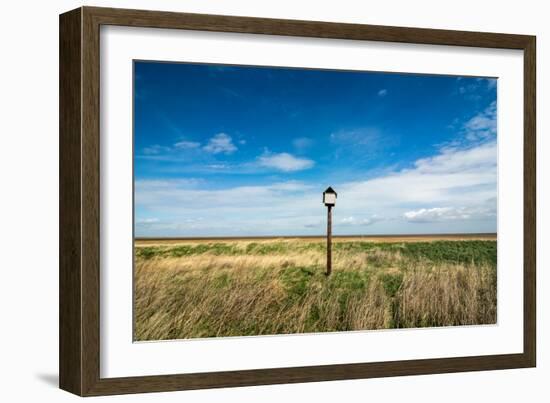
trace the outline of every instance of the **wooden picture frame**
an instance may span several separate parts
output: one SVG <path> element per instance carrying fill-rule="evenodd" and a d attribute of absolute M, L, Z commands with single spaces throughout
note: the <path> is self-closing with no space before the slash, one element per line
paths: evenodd
<path fill-rule="evenodd" d="M 116 394 L 322 381 L 532 367 L 536 365 L 536 299 L 535 278 L 536 256 L 536 206 L 535 119 L 536 105 L 535 36 L 349 24 L 134 10 L 84 7 L 60 15 L 60 318 L 60 388 L 81 396 L 107 395 Z M 327 38 L 524 50 L 524 228 L 523 353 L 495 355 L 281 368 L 117 378 L 100 378 L 99 248 L 100 244 L 100 174 L 99 119 L 100 29 L 101 25 L 111 25 Z"/>

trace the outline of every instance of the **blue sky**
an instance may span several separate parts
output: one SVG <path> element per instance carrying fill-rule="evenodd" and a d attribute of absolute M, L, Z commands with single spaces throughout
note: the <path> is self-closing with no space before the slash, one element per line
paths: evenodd
<path fill-rule="evenodd" d="M 234 66 L 136 61 L 134 65 L 134 128 L 135 236 L 219 236 L 324 234 L 327 209 L 321 203 L 321 192 L 330 184 L 338 193 L 333 229 L 335 234 L 395 234 L 418 233 L 496 232 L 496 95 L 496 79 L 487 78 L 241 66 Z"/>

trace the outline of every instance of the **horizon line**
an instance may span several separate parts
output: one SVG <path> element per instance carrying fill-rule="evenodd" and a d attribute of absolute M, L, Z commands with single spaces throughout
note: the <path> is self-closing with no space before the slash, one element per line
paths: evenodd
<path fill-rule="evenodd" d="M 326 238 L 326 234 L 319 235 L 265 235 L 233 236 L 219 236 L 191 237 L 182 236 L 156 237 L 134 237 L 134 241 L 161 240 L 207 240 L 240 239 L 268 239 L 281 238 L 285 239 L 300 238 Z M 332 235 L 332 238 L 385 238 L 400 237 L 404 238 L 425 237 L 477 237 L 497 237 L 498 233 L 496 232 L 488 232 L 486 233 L 435 233 L 413 234 L 375 234 L 353 235 Z"/>

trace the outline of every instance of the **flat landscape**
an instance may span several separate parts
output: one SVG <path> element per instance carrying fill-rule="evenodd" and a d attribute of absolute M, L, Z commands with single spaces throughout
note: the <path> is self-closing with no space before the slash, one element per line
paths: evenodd
<path fill-rule="evenodd" d="M 409 236 L 333 237 L 333 273 L 325 276 L 326 244 L 323 237 L 171 239 L 138 239 L 135 243 L 135 331 L 134 338 L 138 341 L 214 337 L 302 333 L 378 329 L 490 324 L 496 323 L 496 279 L 497 245 L 495 234 L 456 234 L 450 235 Z"/>

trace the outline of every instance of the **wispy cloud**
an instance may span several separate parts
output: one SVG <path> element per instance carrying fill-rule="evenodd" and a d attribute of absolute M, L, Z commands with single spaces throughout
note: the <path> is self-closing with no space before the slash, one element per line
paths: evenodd
<path fill-rule="evenodd" d="M 413 168 L 406 169 L 369 180 L 342 184 L 339 189 L 339 208 L 353 213 L 368 211 L 382 215 L 412 222 L 404 213 L 426 209 L 418 215 L 434 214 L 440 210 L 428 211 L 443 206 L 460 206 L 466 209 L 479 207 L 480 217 L 491 218 L 491 214 L 480 214 L 495 209 L 497 192 L 496 181 L 497 176 L 496 161 L 496 143 L 492 142 L 469 149 L 449 151 L 435 156 L 416 161 Z"/>
<path fill-rule="evenodd" d="M 231 137 L 225 133 L 218 133 L 210 138 L 204 146 L 199 142 L 187 139 L 182 139 L 170 145 L 160 145 L 156 144 L 142 148 L 140 153 L 136 154 L 137 158 L 147 159 L 161 161 L 178 161 L 185 160 L 185 154 L 192 153 L 202 152 L 215 155 L 218 154 L 228 155 L 238 150 L 233 142 Z M 240 144 L 245 144 L 243 140 Z"/>
<path fill-rule="evenodd" d="M 332 183 L 339 195 L 337 206 L 334 210 L 335 233 L 350 234 L 371 231 L 375 233 L 419 232 L 418 224 L 428 231 L 434 231 L 433 225 L 445 225 L 439 230 L 447 232 L 460 232 L 472 227 L 481 232 L 496 231 L 496 142 L 493 141 L 466 149 L 447 150 L 432 157 L 417 160 L 410 168 L 382 174 L 377 177 L 362 181 Z M 320 233 L 324 227 L 326 211 L 321 202 L 322 187 L 318 184 L 293 181 L 279 182 L 257 186 L 239 186 L 213 190 L 211 182 L 194 180 L 184 181 L 164 180 L 160 181 L 136 181 L 136 208 L 160 219 L 158 223 L 149 224 L 148 231 L 176 235 L 188 235 L 259 234 L 270 235 L 294 233 L 301 228 L 306 233 Z M 267 165 L 289 168 L 284 162 L 291 161 L 290 166 L 294 169 L 304 165 L 295 163 L 294 158 L 283 157 L 281 161 Z M 186 220 L 194 217 L 204 217 L 192 227 Z M 166 222 L 175 222 L 174 229 L 166 230 Z"/>
<path fill-rule="evenodd" d="M 159 221 L 157 218 L 145 218 L 135 221 L 139 224 L 146 224 L 155 223 Z"/>
<path fill-rule="evenodd" d="M 335 234 L 477 231 L 496 229 L 495 211 L 497 194 L 496 135 L 496 79 L 448 76 L 437 77 L 393 74 L 359 74 L 335 71 L 179 64 L 151 63 L 137 67 L 135 71 L 144 77 L 136 81 L 136 88 L 151 89 L 146 103 L 138 103 L 144 118 L 136 121 L 136 169 L 135 196 L 136 226 L 161 235 L 285 235 L 301 233 L 320 234 L 326 229 L 326 209 L 321 201 L 321 193 L 329 184 L 337 190 L 339 197 L 333 213 Z M 176 73 L 178 86 L 186 90 L 173 98 Z M 374 98 L 380 101 L 378 106 L 368 104 Z M 400 102 L 385 102 L 398 95 Z M 319 82 L 323 84 L 323 96 L 319 96 Z M 197 180 L 179 180 L 175 178 L 201 178 Z M 259 78 L 264 85 L 255 85 Z"/>
<path fill-rule="evenodd" d="M 342 130 L 335 132 L 331 133 L 330 138 L 331 142 L 336 145 L 345 146 L 372 146 L 377 145 L 380 138 L 380 131 L 375 128 L 366 127 L 368 128 L 361 128 L 349 130 Z"/>
<path fill-rule="evenodd" d="M 204 180 L 200 178 L 190 178 L 186 179 L 140 179 L 135 181 L 136 199 L 138 195 L 142 198 L 148 192 L 156 193 L 159 192 L 166 192 L 170 190 L 187 189 L 185 190 L 195 189 L 202 183 L 204 183 Z"/>
<path fill-rule="evenodd" d="M 296 157 L 291 154 L 285 152 L 281 153 L 276 153 L 266 152 L 259 157 L 258 158 L 258 163 L 260 167 L 270 168 L 285 172 L 301 171 L 302 170 L 308 169 L 314 166 L 314 161 L 309 159 Z"/>
<path fill-rule="evenodd" d="M 497 78 L 492 78 L 478 77 L 474 80 L 470 79 L 465 81 L 461 76 L 456 79 L 457 85 L 455 94 L 457 94 L 461 96 L 468 100 L 475 101 L 482 99 L 482 94 L 495 89 L 497 85 Z"/>
<path fill-rule="evenodd" d="M 139 227 L 146 229 L 150 228 L 155 224 L 157 224 L 161 221 L 157 218 L 139 218 L 141 219 L 137 219 L 135 223 L 136 226 Z"/>
<path fill-rule="evenodd" d="M 437 144 L 438 148 L 443 152 L 470 148 L 479 145 L 492 142 L 496 140 L 497 130 L 497 104 L 494 100 L 487 107 L 466 120 L 462 120 L 455 118 L 448 128 L 453 130 L 456 134 L 454 138 L 443 143 Z"/>
<path fill-rule="evenodd" d="M 226 154 L 230 154 L 236 151 L 237 147 L 233 143 L 231 136 L 230 136 L 225 133 L 218 133 L 209 139 L 208 143 L 202 148 L 206 151 L 213 154 L 219 154 L 221 153 Z"/>
<path fill-rule="evenodd" d="M 399 135 L 383 135 L 382 131 L 377 127 L 361 127 L 357 128 L 336 131 L 330 134 L 329 138 L 335 158 L 345 157 L 347 158 L 351 155 L 362 160 L 376 157 L 383 150 L 385 151 L 399 143 Z"/>
<path fill-rule="evenodd" d="M 184 141 L 180 141 L 174 144 L 174 147 L 178 149 L 194 149 L 200 147 L 201 144 L 198 142 L 191 141 L 187 141 L 183 140 Z"/>
<path fill-rule="evenodd" d="M 412 172 L 416 172 L 420 174 L 465 174 L 474 171 L 483 171 L 490 172 L 496 168 L 496 142 L 489 142 L 473 148 L 465 149 L 445 149 L 439 154 L 435 156 L 417 160 L 414 164 L 415 168 Z"/>
<path fill-rule="evenodd" d="M 198 149 L 201 145 L 200 142 L 193 141 L 187 140 L 180 140 L 173 144 L 169 145 L 163 145 L 155 144 L 145 147 L 141 149 L 141 153 L 137 153 L 136 156 L 137 158 L 141 158 L 161 161 L 166 160 L 178 159 L 179 154 L 188 150 Z"/>
<path fill-rule="evenodd" d="M 472 141 L 476 141 L 485 140 L 497 135 L 497 110 L 496 101 L 493 101 L 485 110 L 473 117 L 464 124 L 464 132 L 467 140 Z"/>
<path fill-rule="evenodd" d="M 343 224 L 350 224 L 355 222 L 357 220 L 352 216 L 348 217 L 346 217 L 341 219 L 340 222 Z"/>
<path fill-rule="evenodd" d="M 416 210 L 408 211 L 403 214 L 404 217 L 407 221 L 417 223 L 428 223 L 454 221 L 461 220 L 484 219 L 491 217 L 496 217 L 496 205 L 492 205 L 490 206 L 451 207 L 445 207 L 423 208 Z"/>
<path fill-rule="evenodd" d="M 486 81 L 488 89 L 492 90 L 496 88 L 498 83 L 498 80 L 496 78 L 492 78 L 490 79 L 486 79 Z"/>
<path fill-rule="evenodd" d="M 368 226 L 373 224 L 382 220 L 382 218 L 376 215 L 372 215 L 371 217 L 361 218 L 357 218 L 353 216 L 351 216 L 345 217 L 340 220 L 340 224 L 347 226 L 353 225 L 354 226 Z"/>
<path fill-rule="evenodd" d="M 295 149 L 300 152 L 304 151 L 309 148 L 314 144 L 314 142 L 311 138 L 305 137 L 299 137 L 292 140 L 292 144 Z"/>
<path fill-rule="evenodd" d="M 142 149 L 142 153 L 145 155 L 156 155 L 170 151 L 170 147 L 163 146 L 156 144 L 149 146 Z"/>

